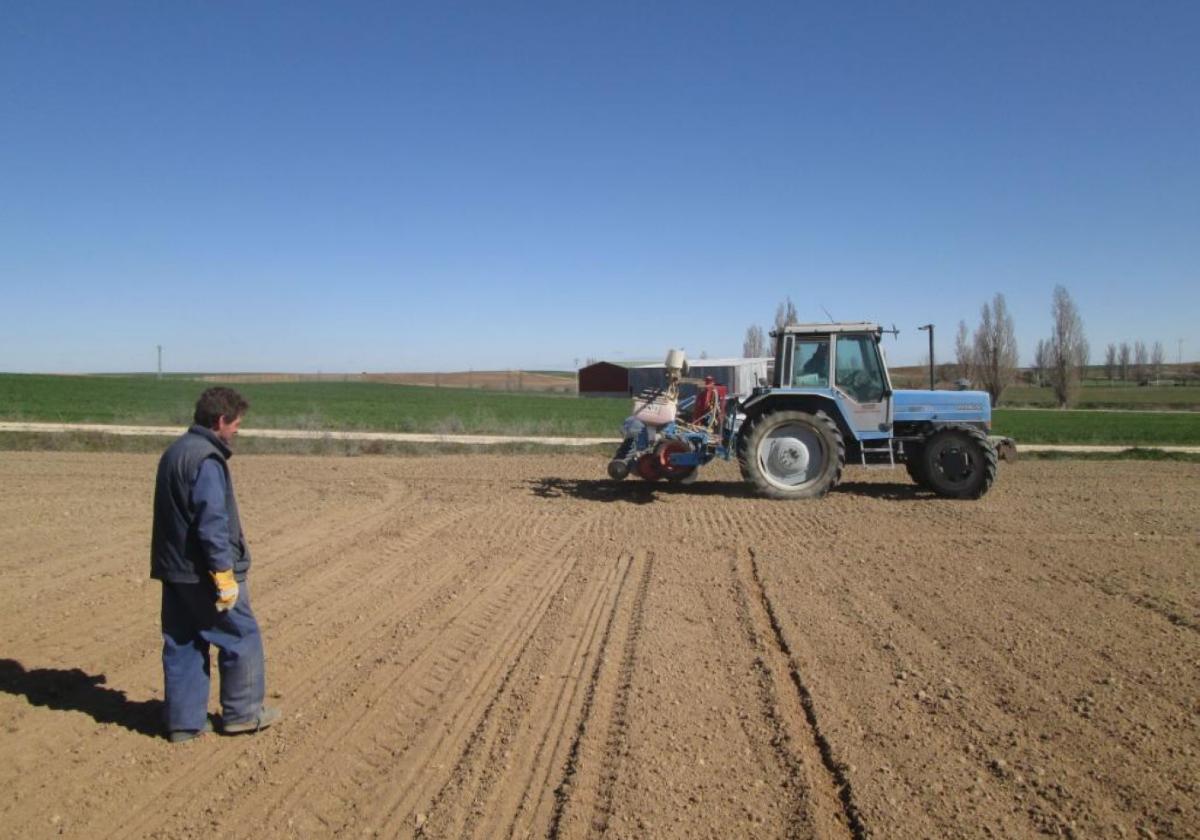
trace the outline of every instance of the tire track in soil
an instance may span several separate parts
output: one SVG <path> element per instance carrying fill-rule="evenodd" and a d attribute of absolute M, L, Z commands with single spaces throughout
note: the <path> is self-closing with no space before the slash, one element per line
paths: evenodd
<path fill-rule="evenodd" d="M 289 765 L 303 764 L 308 769 L 303 781 L 276 798 L 258 801 L 235 821 L 246 824 L 271 824 L 293 812 L 302 801 L 315 802 L 313 788 L 327 785 L 317 793 L 328 793 L 328 781 L 319 772 L 328 758 L 336 755 L 338 762 L 354 765 L 364 780 L 358 787 L 380 787 L 375 781 L 401 764 L 421 731 L 436 728 L 429 721 L 448 710 L 457 715 L 459 707 L 439 707 L 439 703 L 458 683 L 457 677 L 488 644 L 485 638 L 515 599 L 546 585 L 541 604 L 554 581 L 566 577 L 569 564 L 562 564 L 551 576 L 544 573 L 554 555 L 569 542 L 575 530 L 570 529 L 540 550 L 528 553 L 518 562 L 506 563 L 491 575 L 485 573 L 471 578 L 472 592 L 447 616 L 427 621 L 414 650 L 403 664 L 383 663 L 366 677 L 366 689 L 335 679 L 327 681 L 338 687 L 341 695 L 351 695 L 358 710 L 339 725 L 322 729 L 318 738 L 297 747 L 298 755 L 289 758 Z M 349 642 L 340 636 L 338 647 L 359 646 L 362 639 Z M 461 705 L 472 697 L 468 692 L 455 699 Z M 528 533 L 537 534 L 544 522 L 529 529 Z M 456 595 L 442 606 L 447 607 L 460 600 Z M 454 576 L 453 564 L 447 564 L 447 576 Z M 429 765 L 436 763 L 430 751 Z"/>
<path fill-rule="evenodd" d="M 388 511 L 376 511 L 369 515 L 339 521 L 338 530 L 305 543 L 305 553 L 315 557 L 336 556 L 342 550 L 352 548 L 362 540 L 363 530 L 374 531 L 390 516 Z M 128 626 L 128 619 L 125 614 L 118 612 L 102 616 L 105 620 L 95 623 L 87 638 L 59 654 L 64 658 L 73 661 L 85 661 L 98 642 L 107 647 L 109 640 L 123 638 Z M 273 598 L 287 596 L 289 589 L 298 588 L 309 589 L 316 578 L 324 580 L 343 573 L 335 564 L 322 564 L 314 571 L 279 584 L 272 583 L 269 575 L 254 575 L 255 591 L 260 586 L 271 586 Z M 79 616 L 69 611 L 58 616 L 54 624 L 38 621 L 39 632 L 53 638 L 71 637 L 69 628 L 79 622 Z M 126 551 L 126 557 L 140 553 L 146 547 L 139 542 L 136 550 Z M 105 599 L 105 591 L 101 589 L 95 591 L 95 600 Z M 105 655 L 105 659 L 111 662 L 113 657 Z M 120 589 L 119 585 L 113 584 L 113 589 Z M 286 551 L 277 553 L 286 556 Z"/>
<path fill-rule="evenodd" d="M 1173 625 L 1200 634 L 1200 624 L 1184 615 L 1182 606 L 1162 598 L 1131 591 L 1110 580 L 1095 575 L 1081 568 L 1076 564 L 1068 561 L 1063 563 L 1063 568 L 1070 569 L 1075 580 L 1097 591 L 1110 598 L 1122 600 L 1140 609 L 1149 611 Z"/>
<path fill-rule="evenodd" d="M 653 569 L 653 557 L 646 560 L 633 604 L 630 629 L 626 639 L 619 668 L 617 692 L 612 704 L 612 710 L 606 735 L 597 798 L 593 811 L 590 836 L 601 837 L 606 833 L 612 812 L 614 786 L 619 775 L 623 756 L 626 752 L 629 728 L 629 700 L 636 663 L 639 642 L 645 618 L 645 604 Z"/>
<path fill-rule="evenodd" d="M 654 568 L 654 554 L 646 553 L 643 568 L 625 620 L 621 657 L 614 670 L 606 656 L 622 611 L 619 594 L 599 643 L 596 660 L 585 694 L 580 717 L 559 784 L 554 789 L 555 802 L 546 836 L 551 840 L 560 838 L 572 816 L 573 805 L 586 809 L 586 798 L 579 790 L 590 792 L 594 802 L 585 826 L 588 837 L 603 837 L 612 813 L 614 788 L 626 750 L 629 726 L 629 699 L 645 614 L 645 607 Z M 606 721 L 601 744 L 594 746 L 600 751 L 593 765 L 585 753 L 592 753 L 592 744 L 585 744 L 594 718 L 598 727 L 602 716 Z"/>
<path fill-rule="evenodd" d="M 753 647 L 761 653 L 755 663 L 760 678 L 760 694 L 768 721 L 777 736 L 773 745 L 782 764 L 795 780 L 799 789 L 811 791 L 811 797 L 801 795 L 797 804 L 809 811 L 807 819 L 800 818 L 815 830 L 818 836 L 867 840 L 871 835 L 855 802 L 851 784 L 819 724 L 812 696 L 803 679 L 763 582 L 754 549 L 738 550 L 733 560 L 731 571 L 745 629 Z M 806 721 L 807 731 L 799 733 L 790 732 L 788 720 Z M 777 687 L 789 680 L 796 691 L 788 699 Z M 788 706 L 803 714 L 788 714 Z M 794 755 L 787 745 L 793 745 L 797 751 Z"/>
<path fill-rule="evenodd" d="M 1110 592 L 1101 586 L 1100 591 L 1113 595 L 1118 595 L 1137 607 L 1147 610 L 1174 625 L 1200 635 L 1200 625 L 1184 616 L 1172 605 L 1165 606 L 1157 599 L 1151 596 L 1122 591 L 1117 593 Z"/>
<path fill-rule="evenodd" d="M 455 752 L 461 753 L 460 743 L 467 742 L 505 690 L 545 616 L 579 562 L 577 556 L 568 561 L 564 559 L 547 575 L 546 570 L 575 536 L 582 522 L 573 522 L 553 543 L 528 556 L 544 562 L 531 563 L 531 579 L 506 587 L 503 602 L 494 607 L 483 626 L 468 624 L 470 639 L 462 648 L 475 651 L 476 657 L 488 663 L 469 675 L 471 685 L 454 696 L 454 705 L 430 708 L 424 719 L 412 723 L 408 728 L 415 732 L 402 747 L 390 749 L 398 765 L 411 750 L 421 757 L 424 766 L 412 768 L 417 779 L 405 778 L 402 784 L 387 784 L 383 779 L 376 788 L 394 789 L 395 793 L 382 797 L 382 819 L 373 820 L 378 836 L 397 837 L 403 824 L 416 825 L 417 807 L 431 801 L 439 789 L 447 784 L 447 775 L 439 776 L 429 769 L 455 765 Z M 453 660 L 461 666 L 437 680 L 442 690 L 433 693 L 440 701 L 463 680 L 454 679 L 474 661 L 463 657 Z M 493 624 L 501 615 L 512 616 L 494 650 L 488 650 L 484 637 L 497 635 Z M 515 601 L 524 601 L 525 609 L 509 610 Z M 436 712 L 443 725 L 429 726 Z M 426 673 L 437 678 L 430 667 Z M 416 687 L 430 690 L 421 682 Z M 447 640 L 444 630 L 440 641 Z"/>
<path fill-rule="evenodd" d="M 794 698 L 780 697 L 778 689 L 779 679 L 767 662 L 762 633 L 755 626 L 749 594 L 739 577 L 738 560 L 735 554 L 729 567 L 732 586 L 725 593 L 733 596 L 736 627 L 719 627 L 714 624 L 713 631 L 718 635 L 717 644 L 728 644 L 728 639 L 718 638 L 721 632 L 741 633 L 746 643 L 746 649 L 739 648 L 739 653 L 750 658 L 751 664 L 748 669 L 754 676 L 753 700 L 748 700 L 744 709 L 757 702 L 758 721 L 771 735 L 765 740 L 755 729 L 748 713 L 743 717 L 741 727 L 747 741 L 752 746 L 763 779 L 781 775 L 781 799 L 789 799 L 786 837 L 820 836 L 816 828 L 811 802 L 812 782 L 801 758 L 789 746 L 793 738 L 786 720 L 801 720 L 803 712 Z M 710 597 L 704 596 L 705 606 L 712 615 L 719 610 Z"/>
<path fill-rule="evenodd" d="M 817 836 L 847 836 L 859 840 L 871 836 L 853 799 L 851 786 L 817 723 L 814 705 L 785 638 L 757 566 L 757 558 L 753 548 L 739 547 L 734 552 L 730 569 L 738 620 L 755 655 L 754 669 L 758 677 L 757 691 L 762 719 L 774 734 L 770 747 L 775 762 L 791 782 L 788 786 L 795 791 L 793 809 L 798 816 L 787 835 L 798 836 L 801 825 Z M 715 518 L 720 522 L 720 533 L 735 535 L 734 545 L 747 546 L 765 533 L 780 534 L 785 541 L 810 541 L 815 532 L 836 539 L 836 531 L 819 515 L 801 511 L 784 522 L 758 505 L 749 510 L 735 511 L 722 507 Z M 807 729 L 796 733 L 787 723 L 804 719 Z M 790 680 L 795 691 L 781 696 L 779 686 Z M 754 744 L 756 737 L 746 729 L 746 737 Z"/>
<path fill-rule="evenodd" d="M 546 800 L 547 783 L 559 760 L 565 759 L 567 725 L 580 704 L 584 678 L 604 626 L 625 587 L 634 558 L 622 552 L 600 577 L 574 576 L 529 639 L 468 742 L 451 777 L 433 799 L 427 824 L 417 830 L 417 836 L 484 837 L 516 836 L 521 822 L 524 836 L 532 834 L 539 808 Z M 544 672 L 558 678 L 556 690 L 543 677 Z M 579 633 L 569 633 L 571 627 L 581 627 Z"/>
<path fill-rule="evenodd" d="M 521 818 L 532 809 L 530 817 L 524 822 L 529 835 L 533 826 L 549 824 L 555 802 L 554 791 L 550 785 L 550 778 L 555 769 L 566 764 L 569 746 L 567 739 L 568 724 L 576 714 L 582 715 L 584 676 L 591 656 L 597 662 L 603 657 L 603 643 L 602 626 L 607 627 L 617 610 L 627 585 L 631 570 L 637 560 L 632 556 L 622 555 L 626 560 L 614 587 L 610 585 L 599 603 L 601 608 L 595 612 L 595 620 L 589 623 L 589 633 L 584 653 L 570 680 L 570 695 L 565 704 L 566 685 L 561 689 L 556 708 L 556 722 L 546 729 L 535 758 L 542 768 L 540 772 L 529 776 L 507 830 L 507 837 L 516 837 Z M 548 745 L 552 746 L 550 752 L 542 759 Z M 552 745 L 549 737 L 552 732 L 554 736 Z"/>
<path fill-rule="evenodd" d="M 353 600 L 326 601 L 322 612 L 308 622 L 314 629 L 298 642 L 288 638 L 289 647 L 304 646 L 309 635 L 319 635 L 329 616 L 367 609 L 358 624 L 383 630 L 392 627 L 388 622 L 379 620 L 379 615 L 390 612 L 407 613 L 417 611 L 422 603 L 435 596 L 440 587 L 454 576 L 455 568 L 447 563 L 444 573 L 427 581 L 415 590 L 407 590 L 400 605 L 378 596 L 410 569 L 396 563 L 386 578 L 362 576 L 359 588 L 343 595 Z M 345 646 L 343 637 L 332 635 L 324 639 L 326 653 L 300 672 L 287 674 L 287 683 L 277 692 L 287 696 L 291 708 L 304 708 L 326 684 L 344 689 L 348 686 L 347 674 L 354 671 L 356 660 L 345 657 Z M 214 750 L 201 759 L 192 761 L 168 778 L 108 836 L 135 836 L 150 829 L 161 815 L 158 811 L 163 796 L 174 789 L 180 777 L 200 774 L 207 778 L 213 778 L 227 771 L 242 758 L 242 751 Z M 400 543 L 387 550 L 392 554 L 413 551 L 468 515 L 469 511 L 458 511 L 430 519 L 401 536 Z M 312 582 L 302 578 L 292 587 L 310 591 Z"/>
<path fill-rule="evenodd" d="M 1013 772 L 998 772 L 993 756 L 1003 755 L 1010 766 L 1027 768 L 1049 763 L 1045 757 L 1008 743 L 1008 735 L 1030 724 L 1019 711 L 996 701 L 993 695 L 977 690 L 992 683 L 988 673 L 979 671 L 980 662 L 990 663 L 1003 677 L 1002 682 L 1016 690 L 1011 693 L 1016 702 L 1024 700 L 1043 714 L 1058 712 L 1060 722 L 1079 718 L 1068 699 L 1048 691 L 1023 669 L 1019 660 L 998 645 L 977 645 L 968 641 L 988 634 L 961 633 L 967 651 L 946 659 L 944 653 L 928 653 L 915 659 L 921 667 L 915 667 L 911 657 L 918 657 L 911 639 L 924 639 L 927 651 L 943 649 L 944 642 L 931 634 L 909 614 L 879 596 L 869 608 L 843 596 L 838 599 L 842 613 L 852 618 L 871 649 L 881 651 L 892 672 L 913 671 L 928 672 L 939 659 L 962 672 L 954 684 L 979 707 L 993 707 L 1005 723 L 994 723 L 977 720 L 969 727 L 943 723 L 938 731 L 965 744 L 978 773 L 1019 801 L 1022 788 Z M 1103 824 L 1101 817 L 1071 811 L 1079 799 L 1076 788 L 1107 783 L 1081 778 L 1069 782 L 1057 781 L 1053 787 L 1035 786 L 1032 793 L 1042 805 L 1026 804 L 1022 812 L 1032 832 L 1049 833 L 1073 832 L 1072 821 L 1090 816 L 1094 824 Z M 1158 776 L 1154 763 L 1128 749 L 1126 734 L 1085 716 L 1077 725 L 1098 735 L 1092 746 L 1104 766 L 1128 765 L 1141 768 L 1136 776 L 1142 786 Z M 931 597 L 923 602 L 924 618 L 937 626 L 971 628 L 970 616 L 949 608 L 954 599 Z M 1164 789 L 1132 791 L 1114 783 L 1112 801 L 1163 801 L 1170 793 Z M 899 634 L 899 627 L 911 636 L 904 646 L 910 658 L 902 660 L 891 640 Z M 1052 635 L 1043 617 L 1030 605 L 1027 614 L 1039 620 L 1023 622 Z M 1063 646 L 1076 648 L 1077 656 L 1090 659 L 1087 646 L 1062 638 Z M 904 777 L 900 780 L 917 796 L 919 779 Z M 1088 798 L 1097 812 L 1107 803 L 1094 793 Z M 979 685 L 964 689 L 969 674 L 974 676 Z M 1168 727 L 1168 716 L 1157 726 Z M 1081 737 L 1080 730 L 1075 729 L 1072 737 Z M 931 701 L 921 704 L 927 709 Z"/>
<path fill-rule="evenodd" d="M 360 573 L 355 577 L 358 587 L 337 587 L 349 601 L 320 600 L 316 609 L 304 603 L 305 629 L 311 628 L 301 639 L 287 638 L 290 648 L 320 649 L 323 644 L 311 642 L 310 637 L 322 637 L 321 628 L 329 624 L 333 615 L 361 611 L 363 602 L 371 601 L 376 614 L 388 608 L 387 603 L 378 597 L 378 588 L 387 586 L 406 572 L 406 568 L 393 568 L 388 557 L 380 557 L 376 563 L 385 567 L 386 575 L 372 568 L 369 575 Z M 339 523 L 337 529 L 318 538 L 318 547 L 322 550 L 329 546 L 355 546 L 369 539 L 360 529 L 370 526 L 372 533 L 389 518 L 387 512 L 376 512 Z M 404 532 L 399 542 L 384 550 L 392 554 L 414 549 L 467 515 L 469 511 L 457 511 L 428 519 Z M 295 576 L 272 587 L 269 603 L 282 598 L 286 604 L 297 591 L 303 593 L 328 591 L 333 575 L 348 573 L 335 571 L 338 564 L 328 564 L 316 577 L 306 575 Z M 158 665 L 158 651 L 138 648 L 133 657 L 106 670 L 107 684 L 126 685 L 140 682 L 130 675 Z M 313 674 L 321 673 L 323 680 L 334 670 L 328 662 L 343 660 L 343 649 L 332 645 L 330 639 L 323 639 L 324 646 L 333 648 L 327 659 L 318 661 L 299 677 L 291 679 L 289 684 L 314 685 Z M 38 725 L 23 727 L 25 733 L 32 738 L 52 737 L 58 722 L 52 719 L 43 719 Z M 81 649 L 86 654 L 79 661 L 101 658 L 93 649 L 107 649 L 109 643 L 101 636 L 91 636 Z M 308 701 L 312 692 L 301 690 L 290 691 L 286 687 L 281 690 L 296 705 Z M 76 763 L 81 766 L 102 767 L 108 759 L 105 755 L 93 755 Z M 63 696 L 63 703 L 88 694 L 89 687 L 83 686 Z M 44 761 L 58 761 L 56 752 L 49 750 L 44 753 Z M 261 597 L 256 597 L 256 612 L 261 616 L 264 611 Z M 137 812 L 153 810 L 155 803 L 152 798 Z M 18 720 L 36 714 L 31 706 Z M 113 620 L 126 620 L 124 613 L 116 612 Z M 255 589 L 269 585 L 269 577 L 261 584 L 256 584 Z M 350 661 L 339 673 L 354 666 Z M 372 625 L 377 626 L 382 622 L 372 621 Z"/>
<path fill-rule="evenodd" d="M 290 677 L 289 684 L 311 686 L 311 690 L 287 693 L 290 707 L 299 709 L 314 701 L 324 685 L 334 686 L 340 696 L 349 694 L 362 702 L 357 715 L 331 734 L 325 729 L 315 745 L 311 740 L 292 745 L 288 765 L 305 764 L 304 782 L 282 794 L 290 805 L 310 788 L 313 781 L 323 779 L 320 769 L 321 761 L 338 750 L 339 737 L 364 720 L 372 708 L 378 709 L 378 696 L 363 696 L 363 683 L 369 683 L 374 671 L 359 676 L 358 667 L 362 657 L 348 658 L 343 655 L 347 647 L 345 636 L 334 634 L 323 641 L 334 653 L 318 660 L 305 671 Z M 378 613 L 394 612 L 411 617 L 423 613 L 427 604 L 441 605 L 439 594 L 457 573 L 461 579 L 464 570 L 448 563 L 437 566 L 445 572 L 404 593 L 402 602 L 397 604 L 378 597 L 380 591 L 386 589 L 386 583 L 375 579 L 362 588 L 364 598 L 372 598 L 376 612 L 358 624 L 384 631 L 394 630 L 395 625 L 378 619 Z M 421 539 L 414 540 L 417 534 L 410 532 L 405 535 L 404 546 L 412 548 L 433 538 L 467 514 L 462 511 L 446 517 L 438 517 L 423 524 L 428 533 L 421 534 Z M 272 814 L 257 814 L 264 807 L 279 807 L 277 797 L 253 798 L 253 803 L 245 806 L 234 821 L 254 823 L 254 813 L 267 823 Z M 438 640 L 435 630 L 424 643 L 420 653 L 427 651 Z M 406 548 L 394 545 L 385 550 L 394 554 L 400 554 Z M 378 632 L 376 641 L 386 641 L 389 632 Z M 371 649 L 359 636 L 359 649 Z M 485 578 L 480 586 L 481 591 L 492 583 Z M 403 566 L 394 576 L 399 577 L 409 570 Z M 193 769 L 206 766 L 202 762 L 191 765 Z M 315 757 L 308 754 L 315 750 L 321 753 Z"/>
<path fill-rule="evenodd" d="M 1075 819 L 1094 818 L 1118 801 L 1125 810 L 1132 801 L 1164 802 L 1172 792 L 1161 785 L 1159 769 L 1154 758 L 1140 754 L 1130 743 L 1141 727 L 1152 731 L 1173 726 L 1170 714 L 1163 713 L 1156 719 L 1149 714 L 1151 708 L 1167 702 L 1165 698 L 1151 696 L 1145 699 L 1141 714 L 1122 731 L 1113 719 L 1094 716 L 1076 697 L 1049 691 L 1021 667 L 1021 660 L 999 645 L 982 651 L 976 660 L 992 663 L 1012 688 L 998 700 L 989 701 L 996 711 L 1010 720 L 1009 732 L 1032 724 L 1022 706 L 1038 709 L 1041 714 L 1056 715 L 1057 726 L 1067 738 L 1086 742 L 1075 752 L 1092 751 L 1092 761 L 1107 767 L 1123 766 L 1128 770 L 1138 769 L 1133 775 L 1136 783 L 1114 782 L 1085 777 L 1056 782 L 1053 788 L 1038 786 L 1035 793 L 1051 810 L 1028 808 L 1026 812 L 1031 823 L 1042 832 L 1065 832 Z M 1011 773 L 996 773 L 993 763 L 984 758 L 991 753 L 1002 752 L 1012 766 L 1044 764 L 1043 757 L 1028 754 L 1028 748 L 1004 747 L 999 730 L 990 732 L 976 725 L 979 735 L 969 732 L 960 736 L 971 747 L 978 763 L 1013 795 L 1021 789 Z M 1086 798 L 1091 804 L 1092 814 L 1075 811 L 1084 788 L 1091 788 Z M 1080 661 L 1095 660 L 1084 652 L 1079 654 Z M 1181 703 L 1179 707 L 1184 714 L 1189 705 Z M 901 616 L 909 624 L 915 626 L 909 616 Z M 982 740 L 981 735 L 990 735 L 991 742 Z"/>
<path fill-rule="evenodd" d="M 844 594 L 838 597 L 839 611 L 853 621 L 854 631 L 867 643 L 865 647 L 879 652 L 882 659 L 887 662 L 891 673 L 899 673 L 917 670 L 912 662 L 900 656 L 893 641 L 900 633 L 898 628 L 903 628 L 916 637 L 926 640 L 929 645 L 937 645 L 937 640 L 915 624 L 912 620 L 884 598 L 876 597 L 869 609 Z M 994 777 L 995 773 L 988 757 L 995 751 L 995 745 L 987 742 L 986 733 L 968 730 L 956 731 L 951 736 L 964 740 L 969 746 L 972 765 L 981 776 Z M 916 775 L 901 774 L 897 782 L 907 790 L 909 799 L 917 803 L 921 802 L 925 781 Z M 1066 829 L 1066 823 L 1051 825 L 1040 823 L 1034 813 L 1026 813 L 1030 831 L 1058 833 Z M 941 733 L 950 734 L 950 725 L 942 724 L 939 728 Z M 966 669 L 961 663 L 955 662 L 955 666 Z M 961 679 L 956 684 L 961 685 L 966 681 Z"/>

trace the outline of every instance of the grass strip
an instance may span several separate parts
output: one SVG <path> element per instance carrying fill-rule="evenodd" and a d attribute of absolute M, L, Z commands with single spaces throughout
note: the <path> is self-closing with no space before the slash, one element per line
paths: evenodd
<path fill-rule="evenodd" d="M 1100 412 L 1047 410 L 1014 410 L 996 409 L 993 413 L 993 434 L 1012 437 L 1020 443 L 1125 445 L 1134 446 L 1200 445 L 1200 413 L 1166 413 L 1115 411 Z"/>

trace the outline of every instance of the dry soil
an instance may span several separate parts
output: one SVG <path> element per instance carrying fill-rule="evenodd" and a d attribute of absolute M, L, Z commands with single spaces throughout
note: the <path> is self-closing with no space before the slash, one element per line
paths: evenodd
<path fill-rule="evenodd" d="M 1004 466 L 992 493 L 979 502 L 952 502 L 918 493 L 901 472 L 850 470 L 838 491 L 816 503 L 773 502 L 750 496 L 729 464 L 711 468 L 691 487 L 604 481 L 604 459 L 575 455 L 344 459 L 242 455 L 232 463 L 255 563 L 250 582 L 267 643 L 269 702 L 284 707 L 286 718 L 265 733 L 170 744 L 160 736 L 159 585 L 146 579 L 154 457 L 150 456 L 0 452 L 0 756 L 0 835 L 7 837 L 799 837 L 1196 837 L 1200 830 L 1200 464 L 1024 461 Z"/>

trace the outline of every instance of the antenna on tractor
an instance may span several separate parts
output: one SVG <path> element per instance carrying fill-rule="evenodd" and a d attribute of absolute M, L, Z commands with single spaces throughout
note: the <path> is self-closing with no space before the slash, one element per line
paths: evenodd
<path fill-rule="evenodd" d="M 894 338 L 898 338 L 899 331 L 893 323 L 891 329 L 886 329 L 880 328 L 880 334 L 891 334 Z"/>
<path fill-rule="evenodd" d="M 818 304 L 827 317 L 832 324 L 835 320 L 826 308 L 822 304 Z"/>

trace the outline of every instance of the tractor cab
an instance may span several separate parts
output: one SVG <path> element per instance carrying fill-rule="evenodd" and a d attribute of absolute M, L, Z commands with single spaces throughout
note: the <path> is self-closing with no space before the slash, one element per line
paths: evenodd
<path fill-rule="evenodd" d="M 873 323 L 855 322 L 835 324 L 793 324 L 771 334 L 777 339 L 772 390 L 776 392 L 815 392 L 834 400 L 854 437 L 860 440 L 887 437 L 891 428 L 891 399 L 893 391 L 880 345 L 882 329 Z"/>

